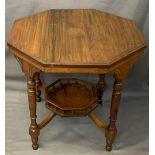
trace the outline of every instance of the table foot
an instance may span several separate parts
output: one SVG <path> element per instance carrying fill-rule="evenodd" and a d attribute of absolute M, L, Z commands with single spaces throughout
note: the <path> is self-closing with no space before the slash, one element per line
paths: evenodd
<path fill-rule="evenodd" d="M 32 146 L 33 150 L 37 150 L 39 147 L 38 143 L 37 145 L 32 144 Z"/>
<path fill-rule="evenodd" d="M 106 139 L 106 149 L 107 151 L 111 151 L 112 149 L 112 145 L 115 138 L 117 134 L 117 129 L 115 128 L 116 129 L 108 128 L 107 128 L 105 133 Z"/>
<path fill-rule="evenodd" d="M 29 129 L 29 133 L 31 137 L 32 142 L 32 146 L 33 150 L 37 150 L 39 146 L 38 143 L 38 137 L 40 133 L 40 130 L 38 128 L 30 127 Z"/>
<path fill-rule="evenodd" d="M 107 151 L 111 151 L 112 149 L 112 145 L 106 145 L 106 149 Z"/>

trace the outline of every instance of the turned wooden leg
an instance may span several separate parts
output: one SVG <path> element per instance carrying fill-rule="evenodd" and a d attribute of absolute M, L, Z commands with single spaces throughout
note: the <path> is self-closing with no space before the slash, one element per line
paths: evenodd
<path fill-rule="evenodd" d="M 40 131 L 37 124 L 36 119 L 37 118 L 36 113 L 36 94 L 35 81 L 34 76 L 32 77 L 28 77 L 27 81 L 28 80 L 27 84 L 28 86 L 28 94 L 29 106 L 30 114 L 31 122 L 29 130 L 29 133 L 31 137 L 32 141 L 32 147 L 34 150 L 38 149 L 38 138 Z"/>
<path fill-rule="evenodd" d="M 41 85 L 40 74 L 41 73 L 36 73 L 35 76 L 36 92 L 36 101 L 39 102 L 41 101 L 41 91 L 39 86 Z"/>
<path fill-rule="evenodd" d="M 111 151 L 112 149 L 112 144 L 117 134 L 116 121 L 117 117 L 117 113 L 119 108 L 121 96 L 122 82 L 122 80 L 116 79 L 115 80 L 113 88 L 113 91 L 111 105 L 110 118 L 110 122 L 106 129 L 105 135 L 106 137 L 106 149 L 107 151 Z"/>
<path fill-rule="evenodd" d="M 98 103 L 101 104 L 102 104 L 102 99 L 103 93 L 105 89 L 105 80 L 104 82 L 105 75 L 104 74 L 100 74 L 99 76 L 99 80 L 97 85 L 98 91 Z"/>

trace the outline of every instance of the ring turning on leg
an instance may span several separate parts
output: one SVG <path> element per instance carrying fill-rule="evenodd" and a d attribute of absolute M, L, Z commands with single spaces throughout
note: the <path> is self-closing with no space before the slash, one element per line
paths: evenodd
<path fill-rule="evenodd" d="M 40 88 L 41 82 L 40 77 L 40 73 L 36 73 L 35 76 L 35 80 L 36 94 L 36 101 L 39 102 L 41 101 L 41 92 Z"/>
<path fill-rule="evenodd" d="M 38 137 L 40 133 L 40 131 L 37 124 L 36 119 L 37 118 L 36 111 L 36 96 L 35 81 L 34 77 L 28 77 L 28 83 L 27 81 L 28 88 L 28 92 L 29 108 L 30 112 L 31 122 L 29 130 L 29 133 L 31 137 L 32 141 L 32 147 L 34 150 L 38 149 Z"/>
<path fill-rule="evenodd" d="M 111 151 L 112 149 L 112 144 L 117 134 L 116 121 L 117 117 L 117 113 L 119 108 L 121 96 L 122 82 L 122 80 L 115 79 L 113 90 L 111 105 L 110 118 L 110 122 L 106 129 L 105 135 L 106 137 L 106 149 L 107 151 Z"/>

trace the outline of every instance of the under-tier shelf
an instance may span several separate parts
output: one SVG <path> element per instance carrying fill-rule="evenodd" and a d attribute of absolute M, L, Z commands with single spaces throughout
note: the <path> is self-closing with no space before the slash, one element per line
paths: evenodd
<path fill-rule="evenodd" d="M 67 78 L 63 79 L 60 79 L 56 81 L 47 87 L 45 89 L 46 107 L 55 113 L 62 116 L 81 116 L 88 115 L 97 105 L 97 92 L 96 87 L 95 87 L 83 80 L 71 78 Z"/>

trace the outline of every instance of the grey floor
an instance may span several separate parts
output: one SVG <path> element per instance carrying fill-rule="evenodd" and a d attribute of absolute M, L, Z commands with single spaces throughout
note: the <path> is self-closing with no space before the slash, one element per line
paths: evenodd
<path fill-rule="evenodd" d="M 90 121 L 88 117 L 71 118 L 67 118 L 57 117 L 47 126 L 42 130 L 39 139 L 40 148 L 36 151 L 31 150 L 31 141 L 28 132 L 29 123 L 30 123 L 28 106 L 27 102 L 26 83 L 25 77 L 21 71 L 20 67 L 16 61 L 11 55 L 7 55 L 6 58 L 6 155 L 52 155 L 100 155 L 102 154 L 107 155 L 111 154 L 118 155 L 148 155 L 148 103 L 148 87 L 141 83 L 139 83 L 135 80 L 129 77 L 124 83 L 124 87 L 122 97 L 122 102 L 119 113 L 117 125 L 118 129 L 118 135 L 115 142 L 113 146 L 113 150 L 110 152 L 105 151 L 105 139 L 104 135 L 97 126 Z M 104 102 L 103 106 L 99 106 L 94 112 L 98 117 L 102 119 L 107 123 L 108 123 L 109 110 L 110 106 L 111 92 L 113 80 L 110 75 L 106 77 L 107 85 L 107 89 L 103 97 Z M 44 102 L 41 102 L 37 104 L 38 106 L 38 121 L 39 121 L 50 112 L 44 107 Z M 51 81 L 58 77 L 64 75 L 42 75 L 42 81 Z M 90 76 L 82 75 L 78 75 L 89 80 L 96 83 L 97 76 L 88 75 Z M 67 75 L 70 76 L 75 76 L 73 75 Z"/>

